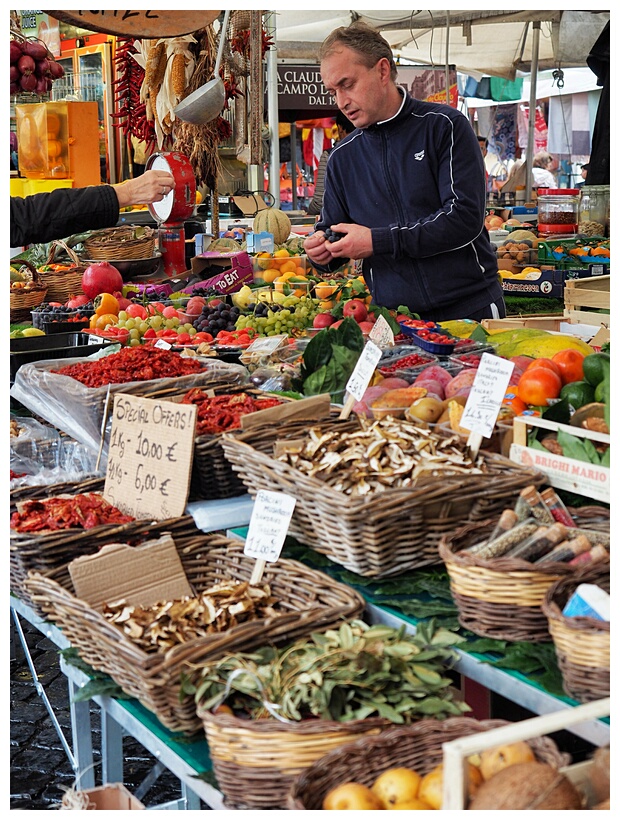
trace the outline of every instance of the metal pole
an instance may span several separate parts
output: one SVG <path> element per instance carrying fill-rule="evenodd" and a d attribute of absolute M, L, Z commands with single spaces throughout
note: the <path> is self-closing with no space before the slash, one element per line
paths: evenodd
<path fill-rule="evenodd" d="M 445 63 L 445 82 L 446 104 L 450 106 L 450 82 L 449 59 L 449 47 L 450 25 L 450 12 L 446 10 L 446 40 Z"/>
<path fill-rule="evenodd" d="M 541 24 L 538 21 L 533 23 L 532 42 L 532 52 L 530 82 L 530 92 L 528 122 L 528 136 L 526 154 L 526 189 L 527 199 L 531 199 L 533 183 L 532 174 L 534 147 L 535 122 L 536 116 L 537 84 L 537 80 L 539 49 L 539 41 Z"/>
<path fill-rule="evenodd" d="M 262 11 L 250 11 L 250 75 L 251 91 L 250 132 L 249 136 L 250 162 L 248 169 L 248 180 L 250 190 L 254 191 L 263 190 L 263 181 L 262 142 L 261 138 L 263 121 L 263 73 L 262 50 Z"/>
<path fill-rule="evenodd" d="M 296 211 L 298 209 L 297 186 L 297 130 L 296 123 L 292 121 L 290 135 L 291 157 L 291 174 L 292 196 L 292 210 Z"/>
<path fill-rule="evenodd" d="M 274 200 L 274 207 L 280 209 L 280 180 L 279 173 L 280 163 L 279 140 L 278 91 L 276 24 L 275 11 L 266 12 L 265 21 L 265 27 L 268 35 L 272 38 L 273 44 L 266 53 L 267 67 L 267 91 L 268 125 L 270 137 L 269 176 L 269 190 Z"/>

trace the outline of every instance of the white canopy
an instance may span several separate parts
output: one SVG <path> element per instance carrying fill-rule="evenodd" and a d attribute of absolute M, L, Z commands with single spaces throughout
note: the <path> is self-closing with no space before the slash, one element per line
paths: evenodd
<path fill-rule="evenodd" d="M 538 69 L 585 66 L 588 53 L 610 17 L 609 11 L 541 11 L 537 10 L 505 11 L 486 10 L 420 11 L 366 11 L 336 10 L 326 11 L 276 10 L 275 17 L 278 59 L 316 59 L 316 46 L 336 27 L 349 25 L 353 20 L 360 19 L 379 30 L 392 46 L 395 54 L 405 60 L 419 64 L 438 65 L 455 65 L 457 70 L 479 79 L 483 74 L 514 79 L 517 71 L 528 73 L 531 69 L 532 51 L 532 31 L 535 23 L 540 23 L 538 54 Z"/>

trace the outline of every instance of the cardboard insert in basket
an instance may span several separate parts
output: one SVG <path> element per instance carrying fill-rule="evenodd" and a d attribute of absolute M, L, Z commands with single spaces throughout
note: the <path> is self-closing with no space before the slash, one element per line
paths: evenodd
<path fill-rule="evenodd" d="M 123 348 L 116 353 L 90 358 L 51 360 L 29 363 L 20 368 L 11 390 L 11 395 L 38 416 L 96 452 L 100 449 L 105 417 L 109 417 L 115 393 L 127 393 L 144 397 L 165 399 L 168 393 L 191 387 L 212 386 L 222 382 L 243 384 L 247 379 L 247 371 L 241 365 L 223 362 L 216 359 L 189 359 L 171 351 L 156 351 L 152 348 Z M 100 367 L 104 358 L 107 369 L 116 368 L 114 378 L 127 380 L 89 387 L 74 377 L 57 372 L 66 367 L 79 366 L 79 370 Z M 165 376 L 157 377 L 157 370 L 152 366 L 156 360 L 166 362 L 168 366 Z M 129 369 L 126 360 L 130 351 L 139 352 L 140 362 Z M 105 459 L 108 446 L 104 443 L 102 453 Z M 123 358 L 123 373 L 119 366 Z"/>

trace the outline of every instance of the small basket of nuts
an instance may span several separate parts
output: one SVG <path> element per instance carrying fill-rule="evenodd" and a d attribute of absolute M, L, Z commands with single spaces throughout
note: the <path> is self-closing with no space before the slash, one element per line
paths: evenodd
<path fill-rule="evenodd" d="M 533 246 L 533 240 L 525 239 L 519 241 L 513 240 L 505 242 L 497 248 L 497 254 L 498 260 L 510 260 L 517 264 L 530 265 L 538 262 L 538 252 L 537 248 Z"/>

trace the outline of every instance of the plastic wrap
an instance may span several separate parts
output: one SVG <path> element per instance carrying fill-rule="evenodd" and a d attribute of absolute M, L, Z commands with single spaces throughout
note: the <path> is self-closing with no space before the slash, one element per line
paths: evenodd
<path fill-rule="evenodd" d="M 83 444 L 62 436 L 57 435 L 56 440 L 52 439 L 57 445 L 53 450 L 53 458 L 50 458 L 50 450 L 44 446 L 33 446 L 32 458 L 11 451 L 10 468 L 18 476 L 11 479 L 10 489 L 25 486 L 53 485 L 68 482 L 79 482 L 99 476 L 103 477 L 105 473 L 96 470 L 97 454 Z"/>
<path fill-rule="evenodd" d="M 195 387 L 202 387 L 223 384 L 238 385 L 247 383 L 249 374 L 245 367 L 238 364 L 227 363 L 214 359 L 203 359 L 204 371 L 180 377 L 114 384 L 98 388 L 90 388 L 73 378 L 51 372 L 85 359 L 78 358 L 35 362 L 24 365 L 18 371 L 10 395 L 38 416 L 96 453 L 100 448 L 107 402 L 108 406 L 106 433 L 109 431 L 113 398 L 116 393 L 127 393 L 143 397 L 164 398 L 167 391 L 177 392 Z M 101 468 L 107 461 L 107 444 L 103 444 Z"/>
<path fill-rule="evenodd" d="M 12 466 L 15 463 L 38 465 L 38 469 L 45 468 L 53 469 L 59 466 L 59 454 L 61 446 L 61 436 L 56 428 L 47 426 L 32 418 L 26 417 L 12 417 L 12 421 L 18 426 L 19 434 L 10 436 L 10 452 L 11 468 L 16 472 L 23 472 L 27 470 Z"/>

